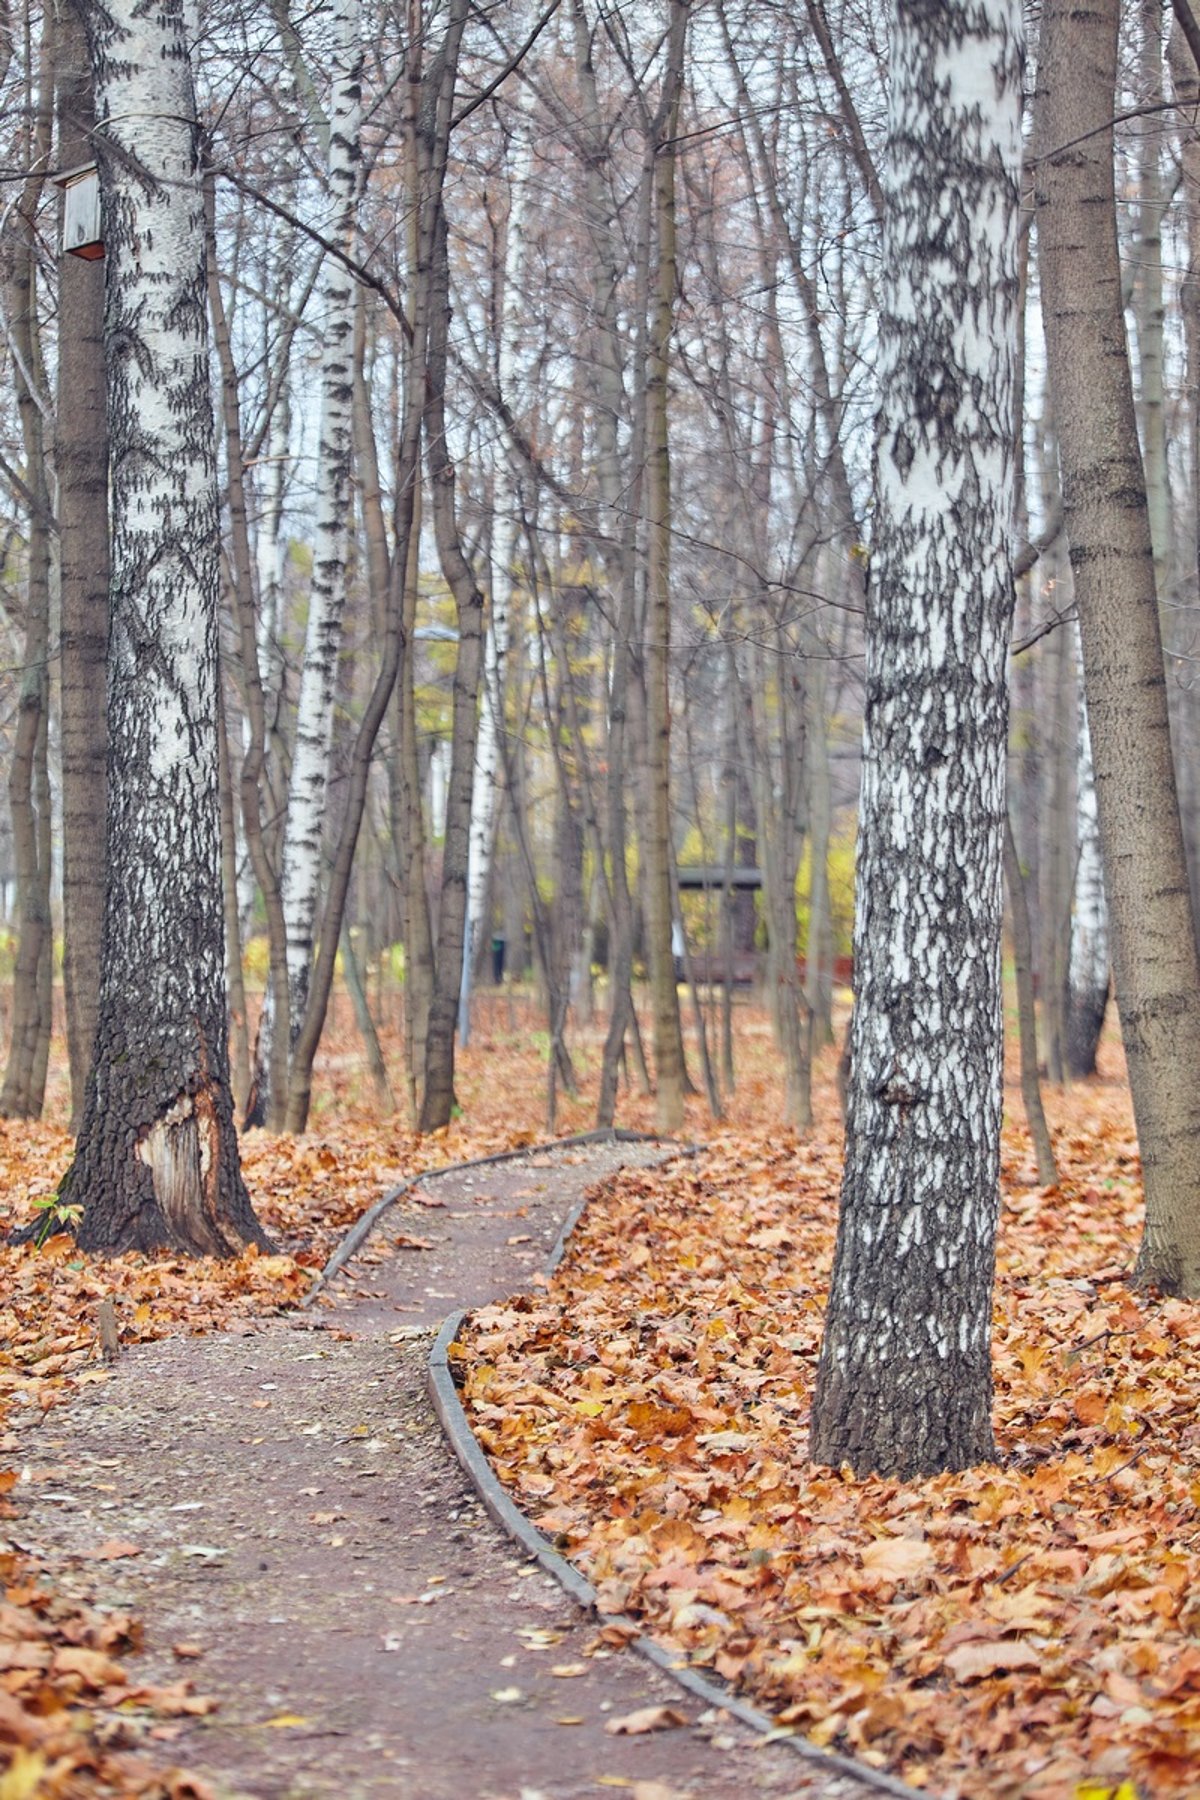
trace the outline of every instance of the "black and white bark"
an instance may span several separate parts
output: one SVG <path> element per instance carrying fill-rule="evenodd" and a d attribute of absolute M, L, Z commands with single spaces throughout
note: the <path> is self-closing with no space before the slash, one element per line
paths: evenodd
<path fill-rule="evenodd" d="M 321 410 L 313 569 L 291 770 L 282 887 L 287 932 L 290 1038 L 297 1036 L 306 1006 L 321 871 L 321 852 L 345 596 L 352 495 L 355 280 L 339 258 L 326 257 L 321 288 Z M 328 7 L 332 44 L 331 98 L 327 170 L 331 220 L 327 228 L 328 239 L 349 255 L 354 245 L 360 169 L 363 55 L 358 0 L 338 0 Z"/>
<path fill-rule="evenodd" d="M 84 1207 L 78 1241 L 87 1249 L 174 1248 L 226 1255 L 248 1242 L 266 1243 L 241 1180 L 228 1071 L 218 796 L 217 670 L 218 516 L 205 289 L 205 227 L 186 0 L 165 0 L 151 11 L 138 0 L 113 0 L 88 12 L 107 253 L 106 336 L 112 479 L 112 582 L 108 688 L 109 762 L 106 897 L 98 1032 L 76 1155 L 61 1196 Z"/>
<path fill-rule="evenodd" d="M 324 257 L 319 290 L 321 349 L 319 438 L 313 561 L 287 803 L 280 884 L 286 943 L 288 1069 L 307 1006 L 322 874 L 322 857 L 352 514 L 357 287 L 347 261 L 354 253 L 360 188 L 363 54 L 359 0 L 337 0 L 327 10 L 331 51 L 329 115 L 322 114 L 293 27 L 283 32 L 293 76 L 313 120 L 325 157 L 326 214 L 322 235 L 343 254 Z M 255 1053 L 253 1122 L 281 1126 L 286 1114 L 287 1082 L 281 1078 L 276 976 L 265 991 Z M 282 592 L 278 579 L 282 494 L 277 483 L 268 503 L 259 542 L 260 609 L 259 660 L 272 661 Z M 278 430 L 286 430 L 286 408 L 279 408 Z"/>
<path fill-rule="evenodd" d="M 990 1329 L 998 1192 L 1002 1062 L 1000 971 L 1001 875 L 1007 709 L 1005 666 L 1011 607 L 1010 553 L 1023 23 L 1021 0 L 897 0 L 893 38 L 880 329 L 880 412 L 868 635 L 864 774 L 859 827 L 852 1077 L 837 1248 L 814 1401 L 811 1447 L 815 1460 L 903 1476 L 971 1465 L 992 1455 Z"/>
<path fill-rule="evenodd" d="M 470 998 L 474 960 L 484 929 L 495 831 L 500 739 L 505 727 L 505 669 L 520 548 L 521 518 L 513 461 L 502 448 L 497 466 L 494 493 L 496 543 L 490 587 L 490 610 L 484 643 L 483 698 L 476 738 L 470 821 L 466 930 L 461 979 L 458 1022 L 460 1044 L 466 1048 L 470 1033 Z M 497 378 L 501 396 L 513 408 L 521 371 L 520 350 L 524 321 L 524 306 L 521 284 L 525 254 L 525 219 L 532 163 L 532 140 L 521 118 L 516 139 L 503 272 L 504 282 L 497 353 Z"/>

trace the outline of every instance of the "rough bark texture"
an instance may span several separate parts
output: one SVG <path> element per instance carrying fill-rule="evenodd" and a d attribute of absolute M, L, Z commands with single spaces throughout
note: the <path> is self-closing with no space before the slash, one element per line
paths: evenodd
<path fill-rule="evenodd" d="M 62 806 L 63 971 L 73 1128 L 78 1129 L 97 1025 L 104 898 L 104 822 L 106 806 L 105 668 L 108 638 L 108 444 L 103 343 L 104 263 L 65 255 L 59 265 L 58 399 L 54 448 L 60 542 L 60 726 Z M 76 0 L 61 0 L 56 51 L 58 162 L 61 168 L 74 168 L 91 159 L 92 87 L 85 32 Z"/>
<path fill-rule="evenodd" d="M 1059 433 L 1065 522 L 1074 572 L 1109 914 L 1114 977 L 1144 1174 L 1146 1224 L 1135 1277 L 1169 1292 L 1200 1295 L 1200 979 L 1172 756 L 1150 530 L 1135 421 L 1115 228 L 1112 129 L 1119 18 L 1118 0 L 1095 0 L 1087 6 L 1046 0 L 1039 62 L 1038 135 L 1047 150 L 1037 166 L 1037 226 L 1052 400 Z"/>
<path fill-rule="evenodd" d="M 1165 207 L 1161 161 L 1162 119 L 1153 113 L 1140 122 L 1137 165 L 1138 188 L 1136 273 L 1134 296 L 1140 382 L 1140 414 L 1147 499 L 1159 599 L 1166 596 L 1171 562 L 1171 508 L 1164 381 L 1164 339 L 1165 309 L 1162 246 L 1163 219 Z M 1141 0 L 1140 102 L 1160 109 L 1163 97 L 1163 0 Z"/>
<path fill-rule="evenodd" d="M 49 700 L 48 664 L 52 549 L 52 522 L 43 415 L 45 380 L 38 316 L 37 242 L 26 221 L 34 218 L 50 143 L 51 117 L 49 64 L 52 26 L 48 18 L 43 25 L 44 73 L 26 151 L 35 172 L 26 179 L 3 247 L 5 308 L 13 360 L 28 499 L 24 634 L 17 715 L 8 783 L 17 891 L 18 939 L 14 970 L 12 1031 L 0 1103 L 0 1113 L 8 1117 L 38 1117 L 42 1109 L 51 1025 L 52 986 L 51 859 L 51 806 L 47 748 Z"/>
<path fill-rule="evenodd" d="M 149 16 L 139 0 L 114 0 L 90 14 L 108 266 L 106 332 L 113 481 L 113 565 L 108 700 L 110 750 L 106 893 L 99 1026 L 76 1157 L 62 1194 L 84 1208 L 78 1239 L 86 1249 L 177 1247 L 224 1255 L 251 1241 L 265 1243 L 241 1180 L 228 1075 L 218 805 L 217 670 L 218 521 L 206 323 L 204 217 L 184 3 L 167 0 Z"/>
<path fill-rule="evenodd" d="M 848 1131 L 835 1264 L 814 1402 L 811 1447 L 816 1460 L 905 1477 L 973 1464 L 992 1455 L 990 1331 L 1001 1107 L 1000 942 L 1011 499 L 1023 20 L 1020 0 L 971 0 L 939 6 L 901 0 L 896 9 L 887 171 L 880 343 L 882 406 L 877 460 L 855 942 L 856 1002 Z"/>
<path fill-rule="evenodd" d="M 681 1023 L 672 949 L 671 865 L 674 853 L 670 806 L 671 487 L 668 424 L 668 371 L 676 285 L 675 153 L 687 15 L 687 0 L 671 0 L 667 66 L 657 128 L 654 168 L 654 212 L 657 234 L 657 260 L 647 374 L 647 459 L 646 482 L 647 542 L 645 676 L 646 708 L 646 827 L 643 861 L 649 971 L 653 1011 L 657 1127 L 664 1132 L 676 1131 L 683 1124 L 685 1072 Z"/>
<path fill-rule="evenodd" d="M 483 664 L 483 594 L 461 545 L 456 515 L 454 468 L 448 451 L 444 412 L 447 326 L 449 317 L 449 275 L 445 215 L 440 213 L 435 233 L 436 255 L 427 365 L 428 417 L 426 447 L 435 538 L 442 572 L 454 597 L 458 635 L 453 688 L 451 767 L 447 791 L 434 982 L 426 1035 L 425 1084 L 418 1126 L 423 1133 L 449 1125 L 454 1105 L 454 1049 L 466 926 L 470 823 L 479 693 Z M 466 8 L 454 0 L 450 31 L 461 34 Z"/>

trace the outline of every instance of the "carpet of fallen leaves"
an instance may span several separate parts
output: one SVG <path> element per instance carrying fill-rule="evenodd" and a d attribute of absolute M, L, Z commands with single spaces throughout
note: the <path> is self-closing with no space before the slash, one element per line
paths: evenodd
<path fill-rule="evenodd" d="M 827 1052 L 817 1093 L 818 1129 L 802 1143 L 777 1130 L 782 1095 L 766 1019 L 739 1009 L 739 1087 L 715 1135 L 698 1098 L 688 1102 L 688 1133 L 710 1139 L 701 1158 L 621 1179 L 597 1199 L 550 1289 L 477 1316 L 468 1348 L 474 1422 L 521 1501 L 584 1565 L 611 1611 L 632 1614 L 808 1736 L 951 1794 L 1095 1797 L 1195 1793 L 1200 1746 L 1200 1308 L 1131 1295 L 1123 1283 L 1140 1233 L 1139 1174 L 1125 1091 L 1110 1051 L 1110 1079 L 1049 1097 L 1063 1174 L 1059 1190 L 1037 1190 L 1015 1090 L 1010 1088 L 996 1337 L 998 1467 L 903 1487 L 811 1469 L 805 1462 L 806 1414 L 834 1223 L 841 1138 Z M 138 1684 L 121 1659 L 139 1643 L 139 1624 L 104 1604 L 104 1567 L 133 1546 L 99 1542 L 68 1598 L 39 1558 L 15 1423 L 65 1403 L 81 1384 L 106 1381 L 95 1321 L 100 1299 L 113 1299 L 123 1343 L 219 1328 L 247 1331 L 298 1302 L 348 1225 L 390 1186 L 425 1169 L 516 1146 L 544 1135 L 545 1050 L 532 1009 L 505 1001 L 483 1006 L 458 1079 L 462 1115 L 444 1135 L 420 1141 L 400 1115 L 382 1118 L 346 1018 L 326 1043 L 311 1134 L 299 1141 L 248 1133 L 242 1154 L 253 1201 L 278 1250 L 222 1263 L 139 1257 L 85 1262 L 68 1241 L 0 1250 L 0 1752 L 1 1800 L 69 1800 L 95 1794 L 205 1800 L 205 1784 L 182 1770 L 155 1773 L 142 1752 L 181 1715 L 213 1704 L 186 1676 L 154 1689 Z M 49 1124 L 0 1122 L 0 1229 L 27 1222 L 37 1199 L 53 1193 L 70 1157 L 60 1068 Z M 582 1092 L 558 1098 L 558 1133 L 592 1125 L 600 1047 L 586 1036 L 576 1048 Z M 622 1094 L 620 1123 L 650 1128 L 653 1100 Z M 399 1042 L 389 1030 L 384 1045 L 399 1090 Z"/>
<path fill-rule="evenodd" d="M 813 1467 L 806 1461 L 808 1413 L 835 1227 L 841 1141 L 828 1088 L 817 1096 L 822 1127 L 802 1142 L 772 1129 L 768 1110 L 662 1172 L 626 1172 L 597 1194 L 548 1291 L 476 1313 L 459 1352 L 474 1427 L 519 1503 L 589 1576 L 606 1611 L 629 1616 L 804 1735 L 947 1794 L 1099 1800 L 1200 1793 L 1200 1306 L 1133 1294 L 1125 1284 L 1141 1231 L 1139 1168 L 1125 1089 L 1114 1080 L 1049 1094 L 1062 1177 L 1057 1189 L 1037 1189 L 1016 1091 L 1010 1085 L 995 1323 L 997 1465 L 906 1485 Z"/>
<path fill-rule="evenodd" d="M 181 1770 L 156 1772 L 139 1749 L 159 1735 L 169 1743 L 173 1718 L 211 1710 L 214 1701 L 195 1691 L 183 1657 L 179 1681 L 154 1687 L 135 1682 L 119 1659 L 141 1642 L 138 1622 L 103 1605 L 103 1565 L 135 1548 L 113 1541 L 94 1546 L 92 1603 L 58 1592 L 37 1550 L 24 1501 L 36 1499 L 19 1459 L 18 1417 L 38 1417 L 68 1401 L 77 1388 L 111 1379 L 101 1357 L 97 1320 L 99 1301 L 112 1299 L 123 1345 L 215 1329 L 252 1331 L 263 1318 L 296 1306 L 349 1226 L 389 1188 L 425 1169 L 518 1146 L 537 1135 L 542 1074 L 535 1051 L 505 1063 L 511 1078 L 500 1089 L 489 1071 L 489 1040 L 468 1060 L 460 1086 L 464 1115 L 448 1132 L 420 1140 L 399 1115 L 381 1119 L 349 1021 L 334 1021 L 319 1068 L 322 1084 L 312 1132 L 299 1141 L 251 1131 L 242 1140 L 243 1167 L 256 1211 L 277 1245 L 277 1255 L 249 1251 L 229 1262 L 132 1255 L 104 1260 L 82 1259 L 67 1236 L 14 1248 L 1 1241 L 10 1229 L 30 1223 L 38 1201 L 53 1195 L 70 1162 L 73 1142 L 61 1124 L 67 1105 L 63 1055 L 57 1056 L 46 1123 L 0 1120 L 0 1699 L 0 1800 L 79 1800 L 99 1793 L 138 1796 L 143 1800 L 212 1800 L 207 1784 Z M 393 1040 L 390 1061 L 399 1069 L 400 1054 Z"/>

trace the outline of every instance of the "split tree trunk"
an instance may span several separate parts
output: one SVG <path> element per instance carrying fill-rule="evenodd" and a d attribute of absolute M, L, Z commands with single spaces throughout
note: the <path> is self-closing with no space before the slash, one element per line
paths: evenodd
<path fill-rule="evenodd" d="M 816 1461 L 904 1477 L 973 1465 L 992 1456 L 990 1331 L 998 1193 L 1003 1049 L 1000 979 L 1001 877 L 1007 711 L 1006 660 L 1012 601 L 1010 563 L 1023 25 L 1021 0 L 952 0 L 933 13 L 924 0 L 897 0 L 893 43 L 880 325 L 880 413 L 866 688 L 865 759 L 859 830 L 852 1075 L 838 1237 L 813 1410 L 811 1448 Z"/>
<path fill-rule="evenodd" d="M 1115 219 L 1112 121 L 1117 65 L 1120 0 L 1045 0 L 1038 77 L 1038 138 L 1047 148 L 1037 167 L 1037 226 L 1051 393 L 1059 435 L 1065 522 L 1074 572 L 1110 925 L 1115 985 L 1144 1174 L 1146 1226 L 1134 1278 L 1168 1292 L 1200 1296 L 1200 974 L 1172 756 L 1152 545 L 1125 333 Z"/>
<path fill-rule="evenodd" d="M 113 566 L 108 718 L 110 741 L 107 875 L 98 1034 L 76 1155 L 60 1196 L 83 1207 L 78 1240 L 88 1250 L 176 1248 L 195 1253 L 230 1254 L 247 1242 L 266 1244 L 241 1178 L 229 1085 L 218 803 L 217 640 L 219 530 L 205 304 L 205 230 L 185 0 L 166 0 L 150 14 L 137 0 L 113 0 L 89 14 L 106 231 L 108 385 L 113 477 Z"/>

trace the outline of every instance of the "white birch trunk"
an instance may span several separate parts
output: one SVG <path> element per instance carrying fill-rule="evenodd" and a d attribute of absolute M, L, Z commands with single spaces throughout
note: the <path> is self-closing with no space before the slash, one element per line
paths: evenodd
<path fill-rule="evenodd" d="M 813 1409 L 812 1452 L 817 1461 L 906 1477 L 984 1461 L 992 1454 L 990 1328 L 998 1191 L 1003 1047 L 1000 978 L 1001 876 L 1006 744 L 1018 220 L 1024 27 L 1021 0 L 952 0 L 935 11 L 923 0 L 897 0 L 894 26 L 880 327 L 880 412 L 866 686 L 865 758 L 859 832 L 852 1078 L 837 1249 Z"/>
<path fill-rule="evenodd" d="M 111 0 L 86 12 L 96 84 L 97 146 L 103 184 L 107 274 L 106 343 L 112 460 L 112 618 L 108 670 L 109 769 L 106 896 L 98 1032 L 75 1162 L 61 1193 L 84 1207 L 79 1242 L 96 1249 L 175 1247 L 222 1255 L 251 1240 L 265 1244 L 240 1177 L 228 1068 L 218 789 L 217 640 L 219 525 L 207 333 L 205 224 L 189 53 L 191 8 L 177 0 L 148 9 L 138 0 Z"/>
<path fill-rule="evenodd" d="M 521 547 L 518 486 L 512 461 L 501 448 L 493 490 L 496 536 L 491 585 L 491 614 L 484 645 L 484 692 L 475 748 L 468 859 L 467 907 L 458 1021 L 460 1044 L 467 1045 L 470 1031 L 470 997 L 475 957 L 485 916 L 495 829 L 500 742 L 504 727 L 505 688 L 504 673 L 508 649 L 511 611 Z M 519 126 L 512 167 L 510 209 L 505 247 L 504 282 L 497 378 L 501 395 L 512 407 L 521 373 L 519 350 L 523 334 L 522 273 L 525 254 L 524 227 L 533 147 L 527 131 Z"/>
<path fill-rule="evenodd" d="M 1110 976 L 1107 903 L 1105 898 L 1097 800 L 1082 672 L 1078 692 L 1079 714 L 1077 748 L 1076 844 L 1077 850 L 1069 966 L 1066 1047 L 1068 1071 L 1076 1080 L 1095 1073 L 1097 1047 L 1107 1006 Z"/>
<path fill-rule="evenodd" d="M 294 1041 L 305 1011 L 321 870 L 321 848 L 326 802 L 352 502 L 351 481 L 353 438 L 354 278 L 342 263 L 332 256 L 326 258 L 321 287 L 322 307 L 321 419 L 313 570 L 291 775 L 283 865 L 282 893 L 287 932 L 290 1038 Z M 337 0 L 328 7 L 333 44 L 332 92 L 327 177 L 333 215 L 325 230 L 329 239 L 349 254 L 355 238 L 360 160 L 362 61 L 359 0 Z"/>

